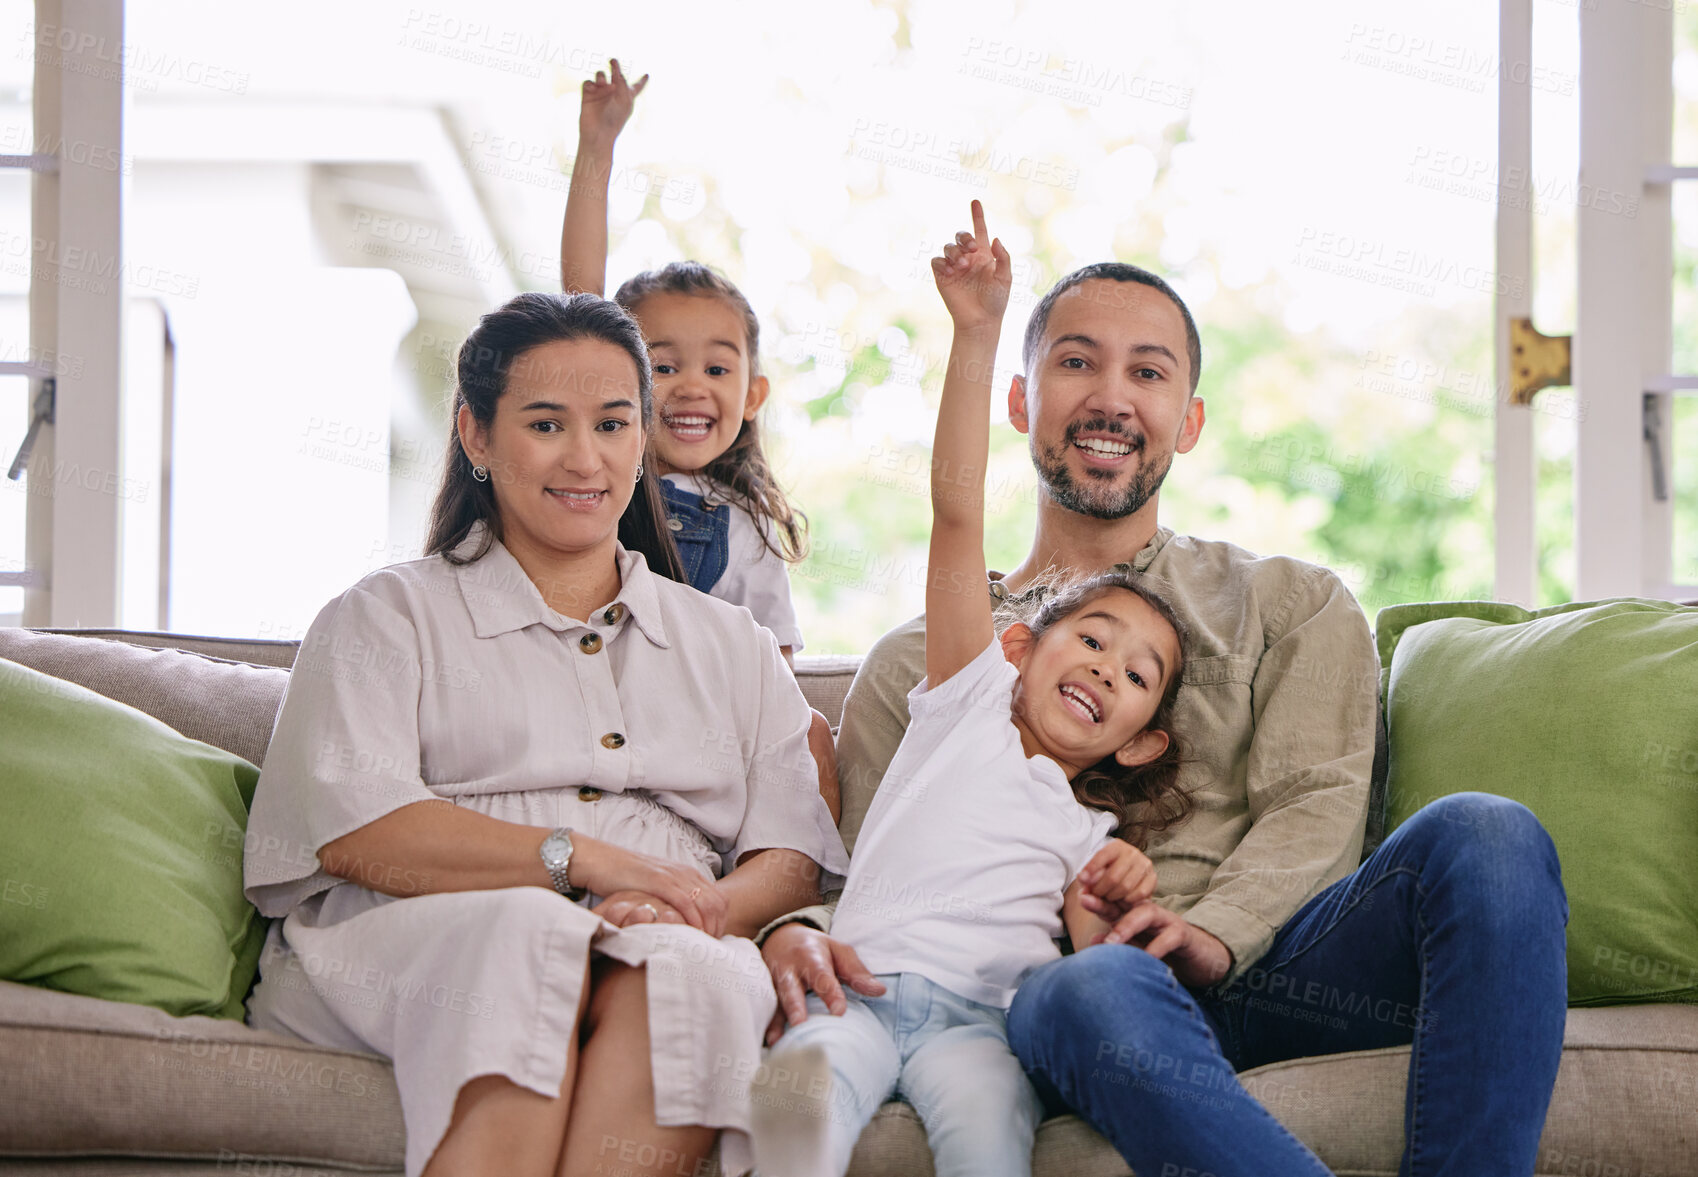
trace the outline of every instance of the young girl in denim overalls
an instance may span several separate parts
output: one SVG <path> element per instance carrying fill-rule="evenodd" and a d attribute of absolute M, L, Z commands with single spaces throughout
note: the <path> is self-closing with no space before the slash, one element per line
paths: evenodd
<path fill-rule="evenodd" d="M 761 442 L 758 414 L 770 388 L 758 365 L 759 323 L 747 298 L 729 281 L 699 262 L 676 262 L 628 279 L 614 298 L 638 319 L 652 354 L 656 416 L 653 445 L 671 530 L 689 583 L 701 591 L 745 607 L 776 636 L 787 660 L 803 645 L 791 598 L 786 564 L 801 559 L 806 523 L 775 482 Z M 602 293 L 607 249 L 606 206 L 613 145 L 647 79 L 629 85 L 615 60 L 609 78 L 601 72 L 583 87 L 579 144 L 562 232 L 562 276 L 565 289 Z"/>

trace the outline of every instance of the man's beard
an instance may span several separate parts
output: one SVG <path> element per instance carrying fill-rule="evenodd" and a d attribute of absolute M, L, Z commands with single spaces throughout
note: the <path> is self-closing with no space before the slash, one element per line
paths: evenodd
<path fill-rule="evenodd" d="M 1144 434 L 1130 431 L 1105 417 L 1070 423 L 1059 446 L 1041 448 L 1034 434 L 1029 443 L 1032 459 L 1047 492 L 1058 505 L 1074 513 L 1093 518 L 1111 520 L 1127 517 L 1137 512 L 1158 492 L 1171 464 L 1171 455 L 1156 469 L 1144 462 L 1147 440 Z M 1121 476 L 1121 471 L 1086 467 L 1084 481 L 1076 479 L 1066 463 L 1067 454 L 1080 434 L 1087 432 L 1113 435 L 1131 446 L 1137 461 L 1127 485 L 1115 488 L 1111 483 Z"/>

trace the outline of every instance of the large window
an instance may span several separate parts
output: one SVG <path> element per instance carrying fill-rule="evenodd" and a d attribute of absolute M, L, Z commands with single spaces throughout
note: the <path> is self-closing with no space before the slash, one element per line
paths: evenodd
<path fill-rule="evenodd" d="M 1112 256 L 1150 266 L 1174 281 L 1203 327 L 1208 422 L 1200 449 L 1176 462 L 1163 498 L 1169 526 L 1334 565 L 1365 605 L 1492 593 L 1493 360 L 1493 222 L 1501 185 L 1520 186 L 1557 215 L 1574 200 L 1570 161 L 1542 157 L 1532 177 L 1496 175 L 1497 25 L 1492 5 L 1068 3 L 998 9 L 956 3 L 836 3 L 812 18 L 792 5 L 597 7 L 535 3 L 400 6 L 294 5 L 286 19 L 231 5 L 132 0 L 129 252 L 134 266 L 173 277 L 132 293 L 156 306 L 171 347 L 172 458 L 168 617 L 172 629 L 296 637 L 326 598 L 369 567 L 416 554 L 446 430 L 452 351 L 479 314 L 520 288 L 556 288 L 559 221 L 575 138 L 578 84 L 612 53 L 653 79 L 622 139 L 612 185 L 611 282 L 680 256 L 718 265 L 749 294 L 762 320 L 774 464 L 811 521 L 811 555 L 792 575 L 809 652 L 853 652 L 922 606 L 928 446 L 949 328 L 925 262 L 979 197 L 1019 262 L 998 380 L 1018 370 L 1018 335 L 1035 297 L 1072 267 Z M 1023 439 L 998 419 L 989 494 L 992 565 L 1017 562 L 1031 537 L 1036 488 Z M 1559 37 L 1530 78 L 1553 136 L 1573 114 L 1577 66 Z M 1551 495 L 1559 501 L 1576 402 L 1561 389 L 1540 399 Z M 1560 501 L 1552 503 L 1540 591 L 1548 601 L 1572 592 Z M 1573 25 L 1575 5 L 1538 0 L 1539 23 Z M 0 386 L 1 441 L 16 422 L 15 396 Z M 1539 257 L 1562 250 L 1560 223 Z"/>

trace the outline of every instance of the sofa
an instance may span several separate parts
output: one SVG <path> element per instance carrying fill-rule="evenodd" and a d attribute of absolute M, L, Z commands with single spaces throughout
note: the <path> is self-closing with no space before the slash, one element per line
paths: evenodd
<path fill-rule="evenodd" d="M 159 1010 L 0 981 L 0 1170 L 15 1174 L 171 1176 L 228 1172 L 271 1175 L 400 1174 L 404 1133 L 390 1066 L 377 1056 L 327 1049 L 211 1017 L 173 1017 Z M 1668 1177 L 1698 1173 L 1698 1005 L 1654 1004 L 1570 1010 L 1564 1056 L 1540 1151 L 1540 1177 Z M 296 644 L 115 631 L 55 632 L 0 628 L 0 657 L 73 682 L 148 713 L 189 736 L 261 763 Z M 1407 1047 L 1292 1060 L 1246 1072 L 1245 1086 L 1341 1177 L 1393 1177 L 1401 1151 Z M 859 1142 L 851 1171 L 857 1177 L 933 1173 L 923 1131 L 911 1108 L 894 1102 L 883 1108 Z M 1121 1177 L 1129 1169 L 1097 1134 L 1073 1116 L 1048 1121 L 1038 1133 L 1034 1171 L 1041 1177 Z M 835 720 L 858 661 L 852 658 L 802 657 L 796 673 L 810 704 Z M 1182 1177 L 1176 1170 L 1137 1177 Z"/>

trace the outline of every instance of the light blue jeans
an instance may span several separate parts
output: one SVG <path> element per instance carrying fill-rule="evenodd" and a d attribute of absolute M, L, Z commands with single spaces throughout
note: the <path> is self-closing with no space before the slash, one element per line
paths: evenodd
<path fill-rule="evenodd" d="M 846 1173 L 856 1140 L 882 1104 L 897 1094 L 913 1106 L 925 1125 L 937 1177 L 1029 1176 L 1034 1135 L 1043 1114 L 1039 1097 L 1007 1043 L 1006 1011 L 966 999 L 914 973 L 880 975 L 887 993 L 870 998 L 845 990 L 849 1006 L 842 1016 L 832 1016 L 816 995 L 808 994 L 809 1018 L 787 1031 L 774 1049 L 774 1055 L 797 1046 L 822 1046 L 831 1065 L 833 1080 L 827 1123 L 834 1173 Z"/>

